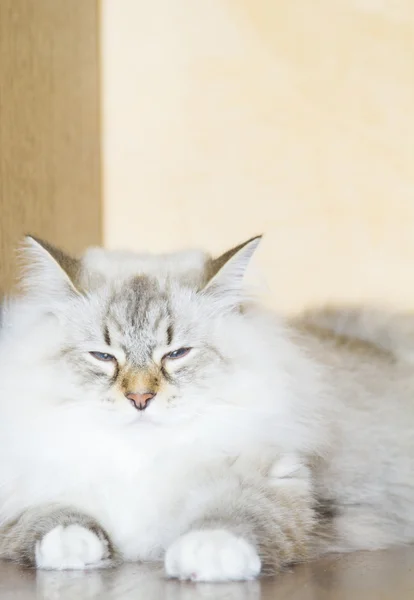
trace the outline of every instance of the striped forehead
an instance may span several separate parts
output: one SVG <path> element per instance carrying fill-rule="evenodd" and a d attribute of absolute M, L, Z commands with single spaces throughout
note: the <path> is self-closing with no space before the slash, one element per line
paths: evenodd
<path fill-rule="evenodd" d="M 111 345 L 119 346 L 130 360 L 139 363 L 145 362 L 150 357 L 157 346 L 168 344 L 172 325 L 171 313 L 167 296 L 161 291 L 157 280 L 145 276 L 140 276 L 134 278 L 122 287 L 120 291 L 115 294 L 111 300 L 104 326 L 108 329 L 103 334 L 108 337 Z"/>

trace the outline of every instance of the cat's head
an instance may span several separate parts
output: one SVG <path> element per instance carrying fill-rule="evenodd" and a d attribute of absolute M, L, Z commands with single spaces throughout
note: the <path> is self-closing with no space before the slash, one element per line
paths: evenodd
<path fill-rule="evenodd" d="M 120 410 L 148 422 L 173 423 L 197 416 L 215 403 L 225 403 L 226 378 L 233 373 L 234 353 L 247 356 L 245 349 L 249 342 L 240 331 L 247 299 L 242 281 L 248 264 L 261 239 L 256 237 L 214 259 L 198 253 L 196 261 L 190 260 L 191 268 L 186 270 L 183 266 L 188 259 L 179 254 L 175 263 L 171 256 L 152 258 L 147 269 L 145 260 L 131 268 L 132 275 L 122 270 L 122 255 L 112 261 L 112 268 L 109 278 L 102 271 L 97 279 L 85 273 L 85 264 L 44 243 L 29 237 L 27 245 L 28 267 L 25 279 L 26 287 L 25 297 L 35 322 L 43 355 L 57 372 L 71 373 L 77 387 L 77 402 L 96 401 L 114 411 Z M 119 260 L 121 277 L 116 275 L 115 260 Z M 44 349 L 45 339 L 51 339 L 50 345 Z M 88 281 L 94 281 L 94 285 L 88 287 Z"/>

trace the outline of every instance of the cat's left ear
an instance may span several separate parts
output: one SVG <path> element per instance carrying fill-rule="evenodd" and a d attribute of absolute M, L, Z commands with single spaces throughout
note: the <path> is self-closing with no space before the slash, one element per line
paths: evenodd
<path fill-rule="evenodd" d="M 55 300 L 62 301 L 80 294 L 77 284 L 81 268 L 81 264 L 79 260 L 70 256 L 51 244 L 33 236 L 27 235 L 22 249 L 22 253 L 25 264 L 22 281 L 25 292 L 46 302 Z"/>
<path fill-rule="evenodd" d="M 251 259 L 257 248 L 263 236 L 259 235 L 231 249 L 215 259 L 211 260 L 207 267 L 207 282 L 202 291 L 202 293 L 208 294 L 214 296 L 224 308 L 230 309 L 240 305 L 245 298 L 244 287 L 244 279 L 246 271 Z"/>

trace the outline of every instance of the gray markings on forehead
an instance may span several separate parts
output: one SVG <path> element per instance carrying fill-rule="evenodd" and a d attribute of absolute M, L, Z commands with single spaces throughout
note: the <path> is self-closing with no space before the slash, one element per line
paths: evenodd
<path fill-rule="evenodd" d="M 114 305 L 117 305 L 119 315 L 123 318 L 125 323 L 134 328 L 141 327 L 149 321 L 149 308 L 155 297 L 157 290 L 156 281 L 147 277 L 141 276 L 136 277 L 129 281 L 123 286 L 118 294 L 114 298 Z"/>
<path fill-rule="evenodd" d="M 170 328 L 172 321 L 171 312 L 167 296 L 160 288 L 159 284 L 155 279 L 148 276 L 137 276 L 125 283 L 113 296 L 109 304 L 106 321 L 117 329 L 116 341 L 122 348 L 130 360 L 140 365 L 148 361 L 155 347 L 166 343 L 172 332 Z"/>
<path fill-rule="evenodd" d="M 105 321 L 104 326 L 104 338 L 105 342 L 109 347 L 111 344 L 111 340 L 107 323 Z"/>
<path fill-rule="evenodd" d="M 171 320 L 170 323 L 167 328 L 167 343 L 168 347 L 172 342 L 173 338 L 173 326 Z"/>

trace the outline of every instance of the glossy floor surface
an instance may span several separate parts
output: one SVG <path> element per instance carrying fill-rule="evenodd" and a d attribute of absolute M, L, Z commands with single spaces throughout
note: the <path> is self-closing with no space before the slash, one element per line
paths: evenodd
<path fill-rule="evenodd" d="M 268 600 L 272 599 L 315 600 L 412 600 L 414 596 L 414 547 L 381 552 L 335 556 L 297 567 L 276 577 L 253 582 L 225 584 L 193 584 L 168 581 L 156 570 L 134 565 L 126 565 L 117 569 L 100 572 L 35 572 L 20 569 L 12 564 L 0 563 L 0 600 L 198 600 Z"/>

